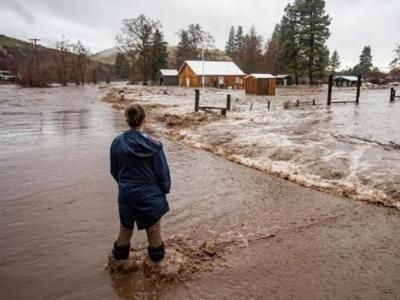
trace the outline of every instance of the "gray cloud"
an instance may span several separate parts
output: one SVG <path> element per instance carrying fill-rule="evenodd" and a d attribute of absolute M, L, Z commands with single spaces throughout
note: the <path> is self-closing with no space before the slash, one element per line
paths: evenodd
<path fill-rule="evenodd" d="M 2 8 L 0 12 L 0 32 L 13 36 L 26 39 L 33 36 L 41 38 L 44 44 L 52 44 L 63 35 L 73 40 L 81 39 L 93 52 L 115 46 L 115 36 L 120 31 L 121 19 L 135 17 L 142 13 L 154 19 L 158 19 L 162 22 L 166 40 L 173 45 L 177 43 L 176 32 L 190 23 L 200 23 L 203 28 L 211 32 L 214 36 L 218 47 L 223 48 L 231 25 L 242 25 L 247 29 L 252 25 L 256 26 L 259 34 L 266 40 L 271 33 L 275 24 L 280 20 L 285 6 L 292 1 L 284 0 L 248 0 L 244 2 L 237 0 L 202 1 L 172 0 L 164 1 L 160 0 L 146 1 L 121 0 L 112 2 L 107 0 L 89 0 L 85 1 L 75 0 L 13 0 L 2 0 Z M 382 68 L 386 68 L 392 58 L 395 45 L 400 42 L 400 0 L 386 0 L 379 3 L 372 0 L 327 0 L 327 12 L 332 16 L 331 35 L 328 44 L 330 50 L 338 50 L 343 67 L 353 65 L 357 62 L 363 46 L 371 45 L 374 57 L 374 64 Z"/>

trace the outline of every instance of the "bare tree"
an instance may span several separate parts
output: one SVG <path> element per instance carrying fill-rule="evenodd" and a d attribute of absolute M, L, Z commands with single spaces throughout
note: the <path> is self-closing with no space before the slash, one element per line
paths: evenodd
<path fill-rule="evenodd" d="M 85 84 L 86 67 L 87 67 L 89 52 L 87 48 L 83 45 L 81 41 L 78 40 L 76 44 L 72 44 L 72 51 L 74 55 L 73 54 L 72 73 L 73 79 L 76 85 Z"/>
<path fill-rule="evenodd" d="M 68 69 L 71 59 L 71 46 L 70 41 L 66 39 L 63 37 L 61 40 L 56 42 L 56 47 L 57 51 L 54 52 L 54 56 L 56 63 L 57 74 L 58 82 L 63 85 L 65 86 L 68 84 L 69 76 L 69 67 Z"/>
<path fill-rule="evenodd" d="M 117 36 L 117 40 L 123 52 L 129 56 L 132 63 L 136 66 L 141 75 L 144 84 L 147 84 L 151 74 L 152 46 L 152 38 L 155 30 L 160 30 L 162 24 L 158 21 L 155 21 L 141 14 L 139 17 L 130 19 L 123 19 L 121 33 Z"/>

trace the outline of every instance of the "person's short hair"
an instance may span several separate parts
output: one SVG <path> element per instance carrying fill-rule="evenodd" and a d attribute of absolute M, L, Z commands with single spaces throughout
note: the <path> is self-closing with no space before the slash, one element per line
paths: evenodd
<path fill-rule="evenodd" d="M 125 117 L 128 124 L 131 128 L 137 128 L 141 126 L 145 118 L 145 112 L 142 106 L 141 106 L 137 104 L 131 104 L 126 108 L 125 113 Z"/>

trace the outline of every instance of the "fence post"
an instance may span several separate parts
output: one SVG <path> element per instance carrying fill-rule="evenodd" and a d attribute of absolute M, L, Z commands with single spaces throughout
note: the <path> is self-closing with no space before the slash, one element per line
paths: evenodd
<path fill-rule="evenodd" d="M 227 113 L 227 109 L 226 108 L 222 108 L 221 111 L 221 115 L 225 117 L 226 117 Z"/>
<path fill-rule="evenodd" d="M 361 77 L 362 79 L 361 75 L 358 75 L 357 86 L 356 104 L 359 104 L 360 95 L 361 81 Z"/>
<path fill-rule="evenodd" d="M 333 78 L 333 74 L 332 73 L 329 77 L 328 86 L 328 90 L 327 105 L 329 106 L 331 105 L 332 93 Z"/>
<path fill-rule="evenodd" d="M 390 93 L 390 102 L 394 102 L 395 100 L 395 96 L 396 92 L 394 88 L 392 86 Z"/>
<path fill-rule="evenodd" d="M 197 89 L 195 91 L 195 106 L 194 111 L 197 112 L 199 111 L 199 107 L 200 95 L 200 91 L 201 90 Z"/>
<path fill-rule="evenodd" d="M 271 103 L 268 99 L 268 110 L 270 110 L 270 105 Z"/>
<path fill-rule="evenodd" d="M 316 103 L 315 104 L 315 99 L 313 99 L 312 104 L 314 107 Z"/>
<path fill-rule="evenodd" d="M 227 98 L 226 107 L 227 111 L 230 111 L 231 109 L 231 95 L 229 94 L 228 93 Z"/>

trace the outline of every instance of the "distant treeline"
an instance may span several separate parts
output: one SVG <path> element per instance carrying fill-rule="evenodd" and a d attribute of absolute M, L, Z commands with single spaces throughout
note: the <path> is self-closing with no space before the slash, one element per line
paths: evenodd
<path fill-rule="evenodd" d="M 294 76 L 296 82 L 307 82 L 311 84 L 321 82 L 328 74 L 335 73 L 340 69 L 340 58 L 338 53 L 335 49 L 331 55 L 326 43 L 330 35 L 331 17 L 325 12 L 325 0 L 295 0 L 286 7 L 281 21 L 276 25 L 272 35 L 265 44 L 253 25 L 246 34 L 242 26 L 231 27 L 225 49 L 226 56 L 222 55 L 215 47 L 214 37 L 208 32 L 203 30 L 199 24 L 191 24 L 185 29 L 178 30 L 179 41 L 173 59 L 165 41 L 161 23 L 142 15 L 136 18 L 122 20 L 122 31 L 117 37 L 118 43 L 121 50 L 116 59 L 116 72 L 119 77 L 143 81 L 145 85 L 150 80 L 155 80 L 159 68 L 179 68 L 184 61 L 191 59 L 200 60 L 203 54 L 205 59 L 219 60 L 230 59 L 236 62 L 245 73 L 257 73 L 288 74 Z M 362 75 L 368 77 L 380 79 L 387 76 L 373 65 L 371 48 L 367 45 L 362 51 L 359 64 L 349 69 L 340 71 L 344 74 Z M 396 48 L 395 58 L 391 65 L 391 75 L 400 76 L 400 46 Z"/>
<path fill-rule="evenodd" d="M 0 38 L 0 69 L 11 71 L 18 76 L 18 83 L 24 86 L 37 87 L 44 87 L 51 83 L 58 83 L 64 85 L 71 83 L 78 85 L 85 84 L 85 82 L 96 82 L 100 80 L 106 80 L 111 77 L 115 77 L 114 67 L 95 62 L 90 59 L 88 49 L 79 40 L 75 43 L 70 43 L 67 39 L 63 39 L 57 42 L 54 49 L 44 47 L 37 44 L 30 43 L 1 35 Z"/>

